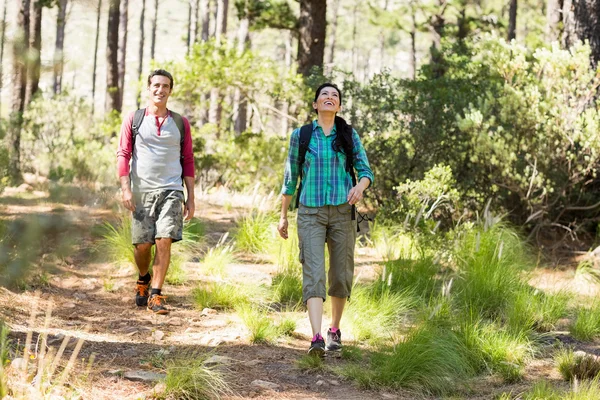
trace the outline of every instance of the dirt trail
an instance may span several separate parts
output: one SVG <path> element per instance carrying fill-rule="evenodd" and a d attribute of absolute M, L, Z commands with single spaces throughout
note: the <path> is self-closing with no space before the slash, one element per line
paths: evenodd
<path fill-rule="evenodd" d="M 404 391 L 366 391 L 336 375 L 328 368 L 318 373 L 304 373 L 296 366 L 296 362 L 305 352 L 308 344 L 310 328 L 305 314 L 298 314 L 298 327 L 292 337 L 283 339 L 272 345 L 251 345 L 248 340 L 248 332 L 236 314 L 228 312 L 203 312 L 193 307 L 191 291 L 200 281 L 212 279 L 202 274 L 202 265 L 196 261 L 187 263 L 188 281 L 182 286 L 164 285 L 171 311 L 169 316 L 155 316 L 133 304 L 134 268 L 109 264 L 101 252 L 95 251 L 99 240 L 96 227 L 106 221 L 114 222 L 118 215 L 114 206 L 99 206 L 92 196 L 83 196 L 75 200 L 52 201 L 45 192 L 22 193 L 18 191 L 9 191 L 0 196 L 0 220 L 13 220 L 33 215 L 57 217 L 65 223 L 49 242 L 40 244 L 46 253 L 26 289 L 0 289 L 0 318 L 9 324 L 13 341 L 23 345 L 27 331 L 34 330 L 34 344 L 44 325 L 44 315 L 49 303 L 53 304 L 53 313 L 48 325 L 49 345 L 57 349 L 65 335 L 85 340 L 78 358 L 88 360 L 94 356 L 89 377 L 71 382 L 84 399 L 128 399 L 151 398 L 156 386 L 156 381 L 138 382 L 123 377 L 133 371 L 164 373 L 164 361 L 191 354 L 228 357 L 219 367 L 226 375 L 226 379 L 235 394 L 224 398 L 289 399 L 400 399 L 431 398 Z M 540 378 L 561 381 L 548 356 L 527 367 L 527 381 L 513 385 L 502 384 L 487 376 L 473 382 L 469 399 L 489 399 L 502 392 L 520 393 Z M 204 223 L 207 246 L 215 244 L 223 234 L 233 228 L 235 217 L 244 211 L 212 204 L 200 196 L 197 206 L 197 215 Z M 250 256 L 241 256 L 228 272 L 236 281 L 268 283 L 275 272 L 275 266 Z M 376 257 L 368 249 L 358 249 L 357 274 L 363 280 L 375 276 Z M 73 237 L 70 254 L 59 257 L 53 255 L 56 238 Z M 328 356 L 324 362 L 329 368 L 344 364 L 338 356 Z M 261 388 L 252 383 L 256 380 L 269 381 L 276 389 Z M 29 319 L 36 301 L 38 308 L 34 324 L 30 326 Z M 65 361 L 76 345 L 72 339 L 64 355 Z M 79 361 L 78 370 L 83 372 L 85 361 Z"/>
<path fill-rule="evenodd" d="M 92 235 L 93 227 L 117 216 L 110 209 L 92 206 L 51 202 L 42 192 L 23 194 L 14 191 L 0 198 L 0 218 L 11 220 L 30 215 L 57 214 L 69 224 L 60 235 L 75 235 L 77 240 L 70 255 L 44 263 L 44 271 L 34 271 L 35 277 L 25 290 L 0 288 L 1 318 L 11 326 L 11 336 L 15 342 L 24 343 L 26 332 L 32 328 L 35 342 L 44 325 L 44 316 L 49 303 L 54 305 L 48 328 L 49 346 L 58 348 L 64 336 L 85 339 L 78 359 L 94 357 L 91 373 L 84 386 L 83 399 L 124 399 L 151 398 L 156 382 L 136 382 L 123 377 L 124 372 L 141 370 L 164 373 L 160 366 L 165 360 L 185 354 L 212 354 L 230 358 L 220 368 L 226 372 L 227 381 L 235 392 L 235 398 L 282 399 L 323 399 L 408 398 L 397 393 L 364 391 L 328 372 L 307 375 L 297 368 L 295 362 L 305 352 L 309 338 L 306 326 L 300 327 L 293 337 L 279 340 L 275 345 L 251 345 L 247 339 L 248 333 L 235 313 L 221 312 L 201 312 L 192 306 L 191 291 L 202 277 L 200 263 L 187 263 L 190 280 L 181 286 L 164 285 L 171 311 L 169 316 L 156 316 L 133 304 L 134 269 L 130 267 L 120 268 L 103 260 L 102 254 L 92 254 L 99 238 Z M 203 202 L 197 206 L 198 214 L 205 224 L 207 242 L 215 242 L 224 233 L 233 227 L 236 213 Z M 258 282 L 269 281 L 275 267 L 268 264 L 252 264 L 252 256 L 233 266 L 230 273 L 240 279 Z M 256 380 L 268 381 L 276 385 L 276 390 L 262 389 L 251 383 Z M 36 301 L 39 307 L 32 327 L 28 322 Z M 63 359 L 67 359 L 76 344 L 72 338 Z M 332 356 L 325 361 L 329 365 L 339 365 L 341 360 Z"/>

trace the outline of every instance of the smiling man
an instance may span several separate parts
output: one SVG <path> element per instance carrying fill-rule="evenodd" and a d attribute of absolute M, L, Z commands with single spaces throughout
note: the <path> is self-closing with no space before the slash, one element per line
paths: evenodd
<path fill-rule="evenodd" d="M 117 165 L 122 194 L 122 202 L 125 208 L 132 212 L 132 238 L 135 260 L 139 273 L 136 289 L 135 303 L 139 306 L 146 306 L 149 311 L 158 314 L 167 314 L 169 311 L 165 305 L 166 296 L 162 295 L 162 289 L 171 258 L 171 244 L 182 239 L 183 219 L 190 220 L 194 214 L 194 161 L 190 126 L 187 119 L 167 108 L 167 101 L 172 92 L 174 82 L 171 73 L 159 68 L 150 74 L 147 81 L 148 107 L 131 113 L 124 120 L 121 128 L 119 146 L 117 154 Z M 149 272 L 151 257 L 151 247 L 156 246 L 153 264 L 153 278 Z M 184 185 L 187 192 L 187 200 L 184 196 Z"/>

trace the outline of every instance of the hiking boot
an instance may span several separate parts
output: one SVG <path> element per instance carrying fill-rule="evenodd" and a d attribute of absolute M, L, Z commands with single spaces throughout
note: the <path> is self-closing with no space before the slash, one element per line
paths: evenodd
<path fill-rule="evenodd" d="M 168 314 L 169 310 L 165 307 L 166 301 L 165 302 L 166 296 L 159 295 L 155 294 L 150 296 L 147 306 L 147 310 L 152 312 L 156 314 Z"/>
<path fill-rule="evenodd" d="M 342 346 L 341 339 L 341 332 L 338 328 L 335 333 L 330 330 L 332 329 L 329 329 L 327 333 L 327 341 L 326 350 L 329 351 L 337 351 L 341 350 Z"/>
<path fill-rule="evenodd" d="M 324 355 L 325 349 L 325 342 L 321 335 L 319 334 L 315 340 L 311 341 L 311 344 L 308 351 L 308 354 L 311 355 L 320 357 Z"/>
<path fill-rule="evenodd" d="M 140 280 L 137 281 L 135 300 L 137 306 L 147 306 L 148 302 L 149 292 L 149 288 L 150 282 L 147 282 Z"/>

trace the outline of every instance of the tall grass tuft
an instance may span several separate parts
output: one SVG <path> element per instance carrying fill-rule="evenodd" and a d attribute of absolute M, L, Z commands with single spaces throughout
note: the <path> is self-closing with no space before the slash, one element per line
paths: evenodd
<path fill-rule="evenodd" d="M 185 262 L 185 258 L 181 255 L 176 253 L 172 255 L 169 267 L 165 279 L 167 283 L 174 285 L 181 285 L 187 283 L 187 275 L 184 269 Z"/>
<path fill-rule="evenodd" d="M 208 250 L 203 259 L 203 264 L 206 270 L 210 275 L 214 275 L 223 278 L 227 276 L 227 266 L 235 261 L 235 257 L 233 253 L 233 244 L 226 244 L 229 233 L 227 232 L 221 237 L 216 245 Z"/>
<path fill-rule="evenodd" d="M 362 381 L 393 388 L 403 387 L 435 394 L 446 394 L 455 390 L 474 372 L 467 356 L 467 352 L 463 342 L 453 331 L 438 327 L 433 324 L 425 324 L 411 331 L 403 342 L 396 344 L 393 350 L 389 353 L 381 353 L 373 355 L 371 370 L 366 374 L 369 378 Z"/>
<path fill-rule="evenodd" d="M 422 255 L 415 240 L 409 235 L 396 228 L 376 223 L 371 225 L 370 230 L 370 236 L 374 247 L 379 255 L 386 261 L 395 260 L 400 258 L 407 259 L 417 259 Z"/>
<path fill-rule="evenodd" d="M 302 277 L 300 272 L 289 269 L 281 270 L 273 277 L 271 286 L 272 292 L 272 298 L 274 302 L 287 305 L 292 307 L 296 307 L 302 303 L 303 294 L 302 291 Z"/>
<path fill-rule="evenodd" d="M 236 308 L 244 324 L 250 332 L 250 336 L 249 339 L 251 343 L 258 344 L 268 344 L 273 343 L 278 335 L 277 328 L 269 316 L 266 310 L 257 306 L 248 304 L 244 304 Z"/>
<path fill-rule="evenodd" d="M 600 360 L 597 356 L 580 351 L 574 353 L 572 349 L 565 349 L 563 348 L 558 351 L 554 358 L 555 362 L 559 371 L 565 380 L 569 381 L 589 379 L 594 379 L 600 375 Z"/>
<path fill-rule="evenodd" d="M 185 400 L 208 399 L 206 400 L 220 398 L 224 395 L 230 395 L 232 392 L 220 371 L 203 365 L 206 356 L 200 357 L 195 356 L 169 361 L 167 367 L 167 375 L 165 381 L 166 388 L 165 393 L 165 397 Z"/>
<path fill-rule="evenodd" d="M 238 227 L 235 236 L 236 245 L 239 250 L 255 254 L 267 253 L 271 243 L 275 238 L 275 225 L 277 220 L 275 214 L 256 210 L 238 220 Z"/>
<path fill-rule="evenodd" d="M 600 336 L 600 303 L 594 302 L 590 308 L 581 308 L 577 310 L 575 320 L 570 327 L 570 332 L 576 339 L 583 340 L 589 340 Z"/>
<path fill-rule="evenodd" d="M 296 365 L 301 371 L 306 372 L 320 372 L 325 369 L 325 365 L 321 357 L 316 357 L 312 355 L 304 355 L 296 361 Z"/>
<path fill-rule="evenodd" d="M 549 382 L 545 381 L 539 381 L 534 384 L 532 388 L 527 391 L 516 396 L 513 396 L 512 393 L 503 393 L 497 400 L 512 400 L 513 398 L 523 400 L 559 400 L 563 399 L 561 392 L 552 386 Z"/>
<path fill-rule="evenodd" d="M 566 315 L 567 308 L 570 297 L 568 293 L 563 291 L 553 294 L 547 294 L 539 290 L 528 287 L 522 287 L 514 296 L 510 302 L 510 306 L 505 309 L 504 318 L 508 327 L 513 331 L 518 332 L 526 330 L 534 330 L 543 332 L 547 332 L 555 328 L 555 325 L 559 319 Z"/>
<path fill-rule="evenodd" d="M 237 306 L 248 302 L 248 299 L 243 288 L 222 282 L 215 282 L 201 285 L 192 291 L 195 306 L 199 309 L 208 308 L 227 310 L 233 309 Z"/>
<path fill-rule="evenodd" d="M 347 306 L 343 316 L 343 325 L 348 326 L 350 331 L 355 339 L 361 341 L 368 341 L 369 343 L 376 344 L 386 339 L 390 338 L 393 331 L 399 324 L 404 316 L 414 305 L 414 296 L 410 291 L 394 292 L 387 287 L 383 287 L 376 284 L 372 284 L 368 286 L 357 286 L 353 289 L 350 301 Z"/>
<path fill-rule="evenodd" d="M 102 236 L 102 247 L 108 259 L 112 262 L 119 263 L 126 262 L 135 265 L 134 248 L 132 244 L 131 219 L 125 215 L 121 215 L 119 220 L 116 225 L 106 222 L 103 225 L 104 232 Z"/>
<path fill-rule="evenodd" d="M 492 323 L 488 323 L 473 318 L 464 320 L 459 329 L 458 333 L 463 341 L 468 353 L 470 362 L 476 372 L 481 372 L 486 370 L 498 373 L 507 382 L 516 382 L 522 379 L 524 372 L 524 364 L 533 354 L 533 346 L 526 332 L 515 333 L 504 329 Z"/>
<path fill-rule="evenodd" d="M 502 223 L 498 223 L 487 229 L 478 228 L 467 232 L 458 241 L 457 258 L 460 277 L 457 281 L 459 301 L 468 309 L 473 309 L 477 314 L 494 320 L 502 314 L 515 294 L 522 290 L 525 285 L 523 281 L 522 271 L 531 268 L 533 264 L 524 242 L 516 232 Z"/>
<path fill-rule="evenodd" d="M 439 288 L 439 282 L 435 279 L 440 267 L 429 257 L 420 257 L 416 259 L 399 259 L 385 262 L 383 270 L 380 276 L 381 284 L 389 286 L 393 291 L 398 291 L 411 290 L 422 298 L 427 299 Z"/>

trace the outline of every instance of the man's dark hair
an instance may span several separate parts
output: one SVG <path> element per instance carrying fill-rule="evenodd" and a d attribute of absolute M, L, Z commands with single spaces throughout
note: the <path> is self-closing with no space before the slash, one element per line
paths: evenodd
<path fill-rule="evenodd" d="M 157 76 L 164 76 L 170 79 L 170 89 L 172 89 L 174 84 L 174 81 L 172 76 L 170 73 L 163 69 L 157 69 L 153 71 L 152 71 L 148 77 L 147 83 L 149 87 L 150 86 L 152 77 Z"/>
<path fill-rule="evenodd" d="M 324 83 L 318 87 L 315 93 L 314 102 L 316 102 L 320 94 L 321 90 L 327 87 L 330 87 L 336 89 L 339 94 L 340 106 L 342 103 L 342 92 L 337 85 L 336 85 L 332 83 Z M 317 110 L 314 111 L 317 112 Z"/>

